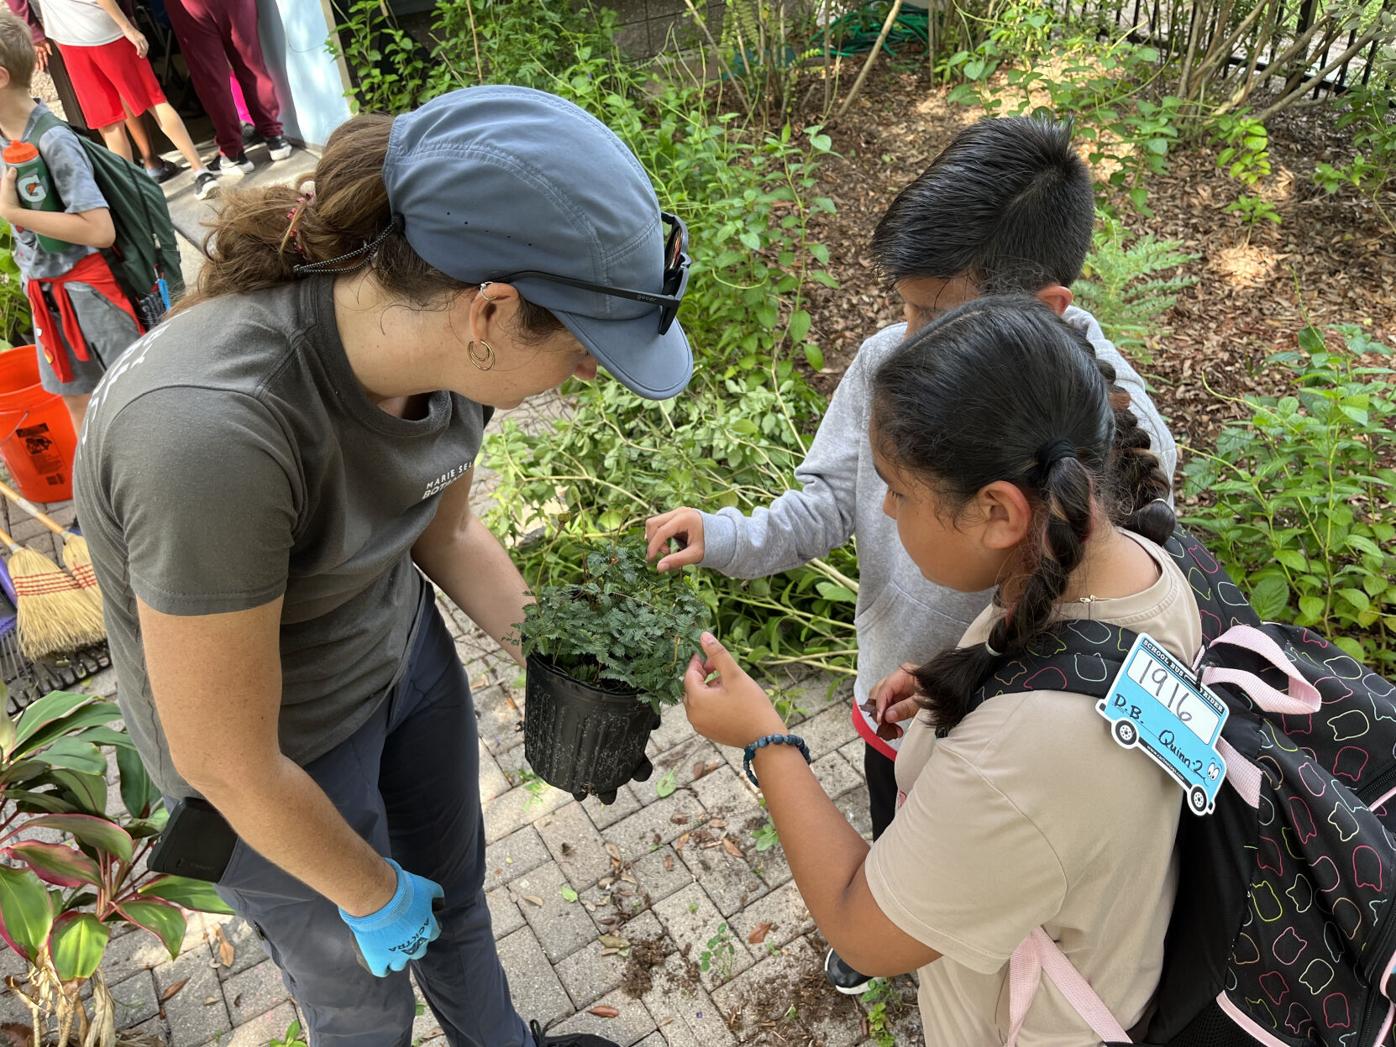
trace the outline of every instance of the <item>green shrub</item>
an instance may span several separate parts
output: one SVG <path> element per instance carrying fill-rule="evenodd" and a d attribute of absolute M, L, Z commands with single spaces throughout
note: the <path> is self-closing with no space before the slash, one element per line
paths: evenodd
<path fill-rule="evenodd" d="M 1396 121 L 1391 110 L 1392 91 L 1396 88 L 1396 68 L 1391 68 L 1385 74 L 1377 73 L 1368 85 L 1355 87 L 1343 96 L 1344 110 L 1337 122 L 1338 128 L 1351 131 L 1355 153 L 1343 164 L 1321 162 L 1316 165 L 1314 176 L 1315 182 L 1331 194 L 1348 184 L 1366 195 L 1396 232 L 1396 222 L 1382 207 L 1380 197 L 1385 190 L 1396 182 Z"/>
<path fill-rule="evenodd" d="M 1106 334 L 1123 353 L 1144 363 L 1152 360 L 1154 347 L 1168 334 L 1159 317 L 1175 304 L 1179 293 L 1197 282 L 1195 278 L 1180 276 L 1175 270 L 1199 257 L 1182 250 L 1183 242 L 1140 235 L 1127 244 L 1129 237 L 1124 225 L 1107 214 L 1100 217 L 1091 252 L 1086 260 L 1081 279 L 1072 285 L 1078 303 L 1096 317 Z"/>
<path fill-rule="evenodd" d="M 7 349 L 19 344 L 27 344 L 33 341 L 31 312 L 25 288 L 12 252 L 13 243 L 11 227 L 0 222 L 0 349 Z"/>
<path fill-rule="evenodd" d="M 1187 493 L 1212 499 L 1184 521 L 1211 534 L 1210 546 L 1247 589 L 1260 615 L 1316 628 L 1354 657 L 1389 675 L 1396 671 L 1396 439 L 1392 368 L 1383 365 L 1393 351 L 1371 340 L 1356 326 L 1335 327 L 1328 341 L 1313 327 L 1300 332 L 1300 351 L 1275 354 L 1269 362 L 1290 372 L 1293 389 L 1288 395 L 1227 400 L 1244 408 L 1248 416 L 1223 428 L 1214 454 L 1190 451 L 1185 473 Z"/>

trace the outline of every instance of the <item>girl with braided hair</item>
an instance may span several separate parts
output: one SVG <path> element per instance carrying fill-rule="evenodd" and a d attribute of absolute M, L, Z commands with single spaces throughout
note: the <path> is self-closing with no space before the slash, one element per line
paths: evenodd
<path fill-rule="evenodd" d="M 1077 1046 L 1101 1041 L 1045 980 L 1018 1028 L 1010 1027 L 1007 986 L 1009 958 L 1037 927 L 1045 928 L 1126 1028 L 1143 1019 L 1158 982 L 1176 883 L 1174 848 L 1182 794 L 1159 767 L 1116 745 L 1092 698 L 1049 688 L 1001 696 L 974 707 L 973 692 L 994 672 L 1010 672 L 1029 644 L 1063 619 L 1105 620 L 1147 633 L 1186 662 L 1202 643 L 1198 609 L 1185 578 L 1160 546 L 1175 527 L 1166 481 L 1129 406 L 1082 336 L 1033 298 L 1006 296 L 977 299 L 932 322 L 897 350 L 873 377 L 871 439 L 877 470 L 888 486 L 883 509 L 896 522 L 901 543 L 927 580 L 965 592 L 994 589 L 995 601 L 971 624 L 957 648 L 895 674 L 873 689 L 880 717 L 908 728 L 895 768 L 901 796 L 891 827 L 870 847 L 820 789 L 803 742 L 786 732 L 769 699 L 711 635 L 686 674 L 686 709 L 696 730 L 717 742 L 747 747 L 749 771 L 760 786 L 805 903 L 832 947 L 859 971 L 884 977 L 917 970 L 926 1043 L 976 1047 L 1014 1042 Z"/>

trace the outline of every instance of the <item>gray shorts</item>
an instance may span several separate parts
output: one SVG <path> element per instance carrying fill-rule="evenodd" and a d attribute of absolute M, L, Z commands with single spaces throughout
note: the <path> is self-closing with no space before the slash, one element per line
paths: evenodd
<path fill-rule="evenodd" d="M 92 392 L 109 366 L 141 335 L 134 319 L 91 286 L 80 282 L 68 282 L 62 286 L 68 296 L 87 344 L 88 360 L 79 359 L 67 343 L 60 324 L 53 332 L 58 342 L 64 346 L 72 375 L 71 381 L 61 381 L 44 347 L 37 320 L 35 331 L 41 384 L 45 390 L 64 396 L 84 395 Z"/>

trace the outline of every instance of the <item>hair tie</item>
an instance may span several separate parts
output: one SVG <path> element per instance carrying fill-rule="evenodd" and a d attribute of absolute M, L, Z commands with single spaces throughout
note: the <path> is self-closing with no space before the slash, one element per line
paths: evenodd
<path fill-rule="evenodd" d="M 1040 447 L 1036 454 L 1035 466 L 1030 475 L 1031 481 L 1038 485 L 1045 481 L 1048 472 L 1056 462 L 1069 458 L 1076 458 L 1075 446 L 1071 441 L 1064 439 L 1058 439 Z"/>
<path fill-rule="evenodd" d="M 375 251 L 393 234 L 402 230 L 403 220 L 400 215 L 394 215 L 387 227 L 372 240 L 365 242 L 359 247 L 333 258 L 293 267 L 293 273 L 297 276 L 322 273 L 327 274 L 343 274 L 353 272 L 372 262 Z"/>
<path fill-rule="evenodd" d="M 287 212 L 288 229 L 280 245 L 280 250 L 283 254 L 289 242 L 295 253 L 303 258 L 307 257 L 302 235 L 298 227 L 298 222 L 305 209 L 313 203 L 315 198 L 314 182 L 309 182 L 304 190 L 299 192 L 296 205 Z"/>

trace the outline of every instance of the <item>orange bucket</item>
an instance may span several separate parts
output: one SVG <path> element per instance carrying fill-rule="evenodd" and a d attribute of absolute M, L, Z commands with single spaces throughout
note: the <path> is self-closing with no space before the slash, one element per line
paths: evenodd
<path fill-rule="evenodd" d="M 76 447 L 76 438 L 69 413 L 62 399 L 41 386 L 35 347 L 31 345 L 0 352 L 0 454 L 17 488 L 29 500 L 43 503 L 65 501 L 72 497 L 72 465 Z"/>

